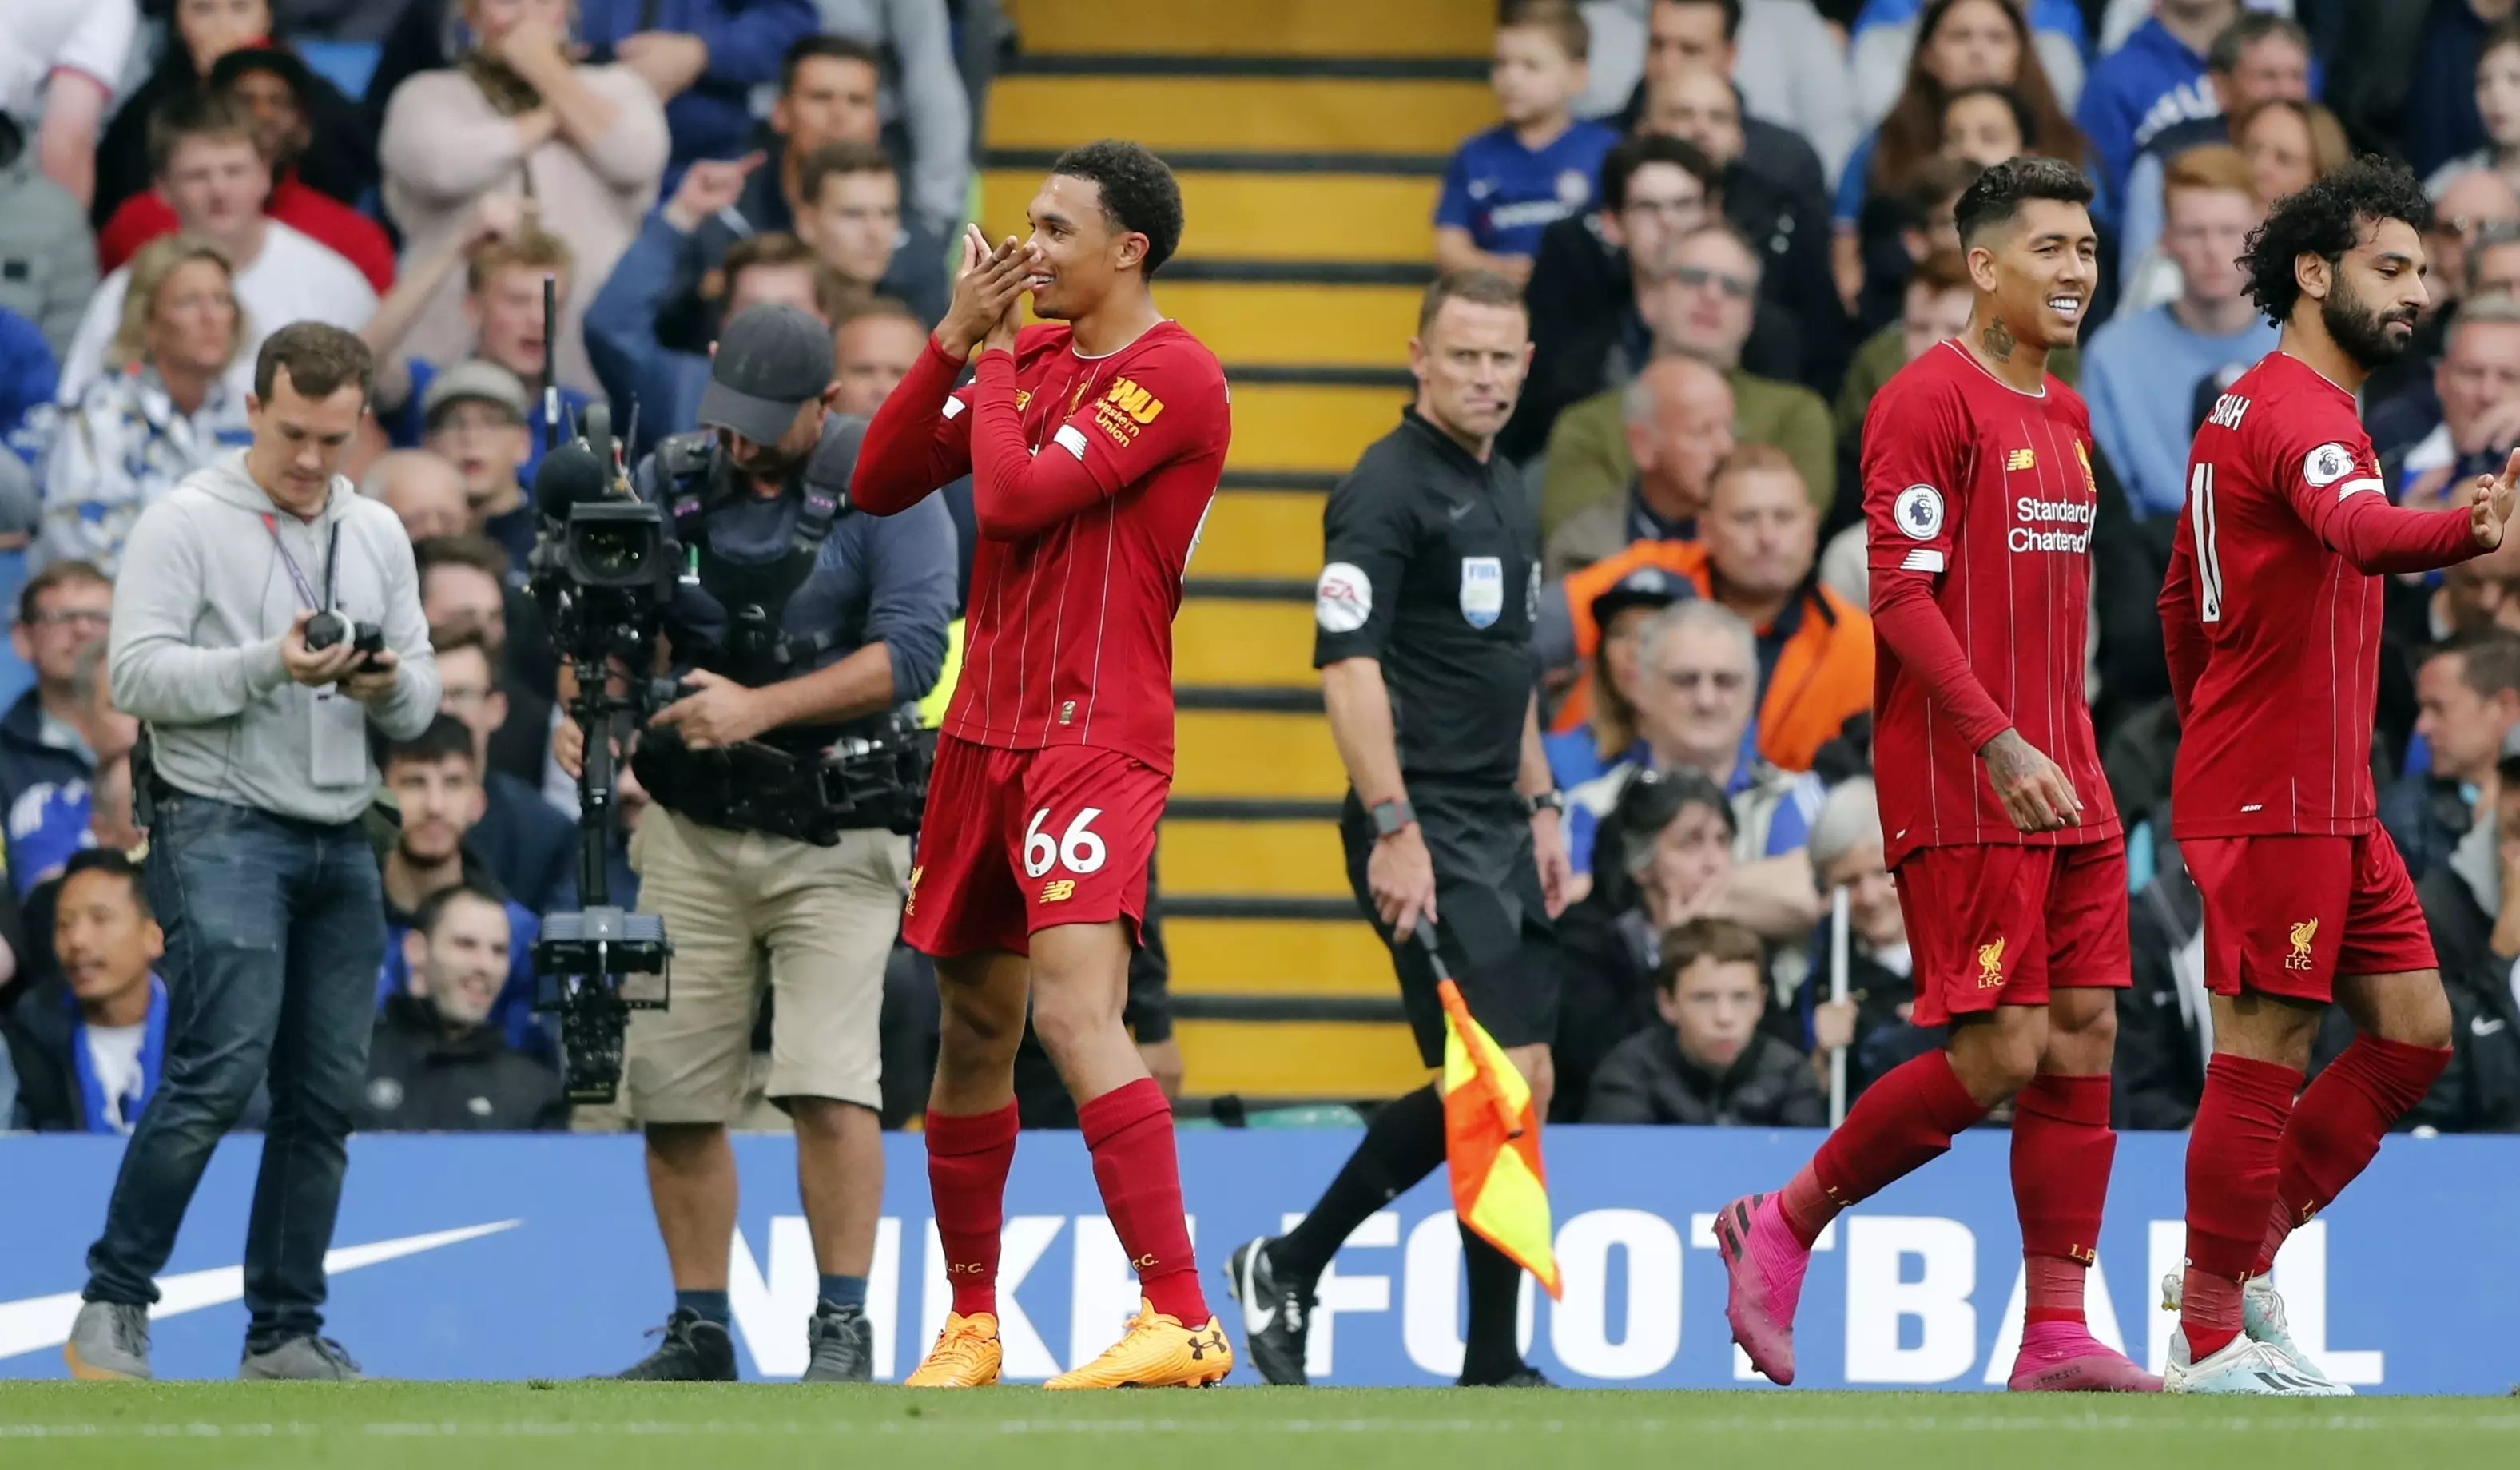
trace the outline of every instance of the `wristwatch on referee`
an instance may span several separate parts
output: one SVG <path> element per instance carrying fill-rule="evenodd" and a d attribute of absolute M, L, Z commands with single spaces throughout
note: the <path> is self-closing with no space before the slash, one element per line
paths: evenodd
<path fill-rule="evenodd" d="M 1563 816 L 1567 803 L 1565 793 L 1559 789 L 1553 788 L 1541 793 L 1516 793 L 1523 806 L 1526 816 L 1536 817 L 1544 809 Z"/>
<path fill-rule="evenodd" d="M 1376 839 L 1393 835 L 1418 823 L 1413 806 L 1406 798 L 1393 798 L 1375 804 L 1369 810 Z"/>

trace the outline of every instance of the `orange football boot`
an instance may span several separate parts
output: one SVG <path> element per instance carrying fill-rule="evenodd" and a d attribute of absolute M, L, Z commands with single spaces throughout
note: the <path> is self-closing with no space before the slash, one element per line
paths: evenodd
<path fill-rule="evenodd" d="M 1214 1315 L 1193 1330 L 1142 1299 L 1142 1306 L 1121 1340 L 1091 1362 L 1048 1380 L 1043 1387 L 1053 1390 L 1114 1388 L 1210 1387 L 1224 1380 L 1234 1364 L 1234 1352 Z"/>
<path fill-rule="evenodd" d="M 968 1315 L 951 1312 L 934 1347 L 920 1366 L 905 1380 L 905 1386 L 934 1388 L 975 1388 L 995 1385 L 999 1381 L 1003 1355 L 998 1322 L 992 1314 L 978 1313 Z"/>

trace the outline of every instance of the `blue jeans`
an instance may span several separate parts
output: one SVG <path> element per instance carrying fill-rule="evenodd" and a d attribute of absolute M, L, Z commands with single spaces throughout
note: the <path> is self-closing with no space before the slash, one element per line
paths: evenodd
<path fill-rule="evenodd" d="M 165 1264 L 194 1191 L 221 1136 L 237 1122 L 267 1073 L 271 1106 L 245 1248 L 244 1283 L 251 1348 L 319 1330 L 326 1288 L 323 1259 L 330 1246 L 343 1180 L 351 1113 L 363 1088 L 385 930 L 379 864 L 360 825 L 309 824 L 185 792 L 159 801 L 145 869 L 146 891 L 166 939 L 163 968 L 170 1009 L 163 1076 L 125 1148 L 102 1235 L 89 1251 L 87 1300 L 134 1304 L 157 1302 L 153 1278 Z"/>

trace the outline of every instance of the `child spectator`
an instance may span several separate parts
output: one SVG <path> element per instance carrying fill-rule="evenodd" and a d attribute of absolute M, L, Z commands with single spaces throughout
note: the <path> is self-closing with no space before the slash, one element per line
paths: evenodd
<path fill-rule="evenodd" d="M 250 442 L 245 392 L 236 383 L 248 324 L 237 303 L 228 256 L 206 237 L 179 234 L 149 242 L 130 264 L 119 323 L 104 355 L 108 374 L 96 378 L 64 413 L 52 438 L 43 470 L 44 525 L 36 559 L 81 559 L 111 574 L 117 570 L 123 542 L 142 512 L 217 456 Z"/>
<path fill-rule="evenodd" d="M 1817 1129 L 1826 1123 L 1826 1102 L 1802 1052 L 1759 1029 L 1768 999 L 1761 972 L 1765 955 L 1757 935 L 1735 921 L 1704 916 L 1689 918 L 1668 934 L 1659 970 L 1655 1005 L 1666 1026 L 1633 1035 L 1609 1053 L 1595 1076 L 1582 1118 L 1589 1123 Z"/>
<path fill-rule="evenodd" d="M 2475 108 L 2488 142 L 2485 147 L 2448 160 L 2426 179 L 2426 192 L 2437 200 L 2452 180 L 2473 169 L 2497 169 L 2520 189 L 2520 16 L 2506 16 L 2487 32 L 2477 59 L 2474 83 Z"/>
<path fill-rule="evenodd" d="M 475 200 L 490 191 L 526 193 L 538 201 L 540 223 L 567 244 L 573 265 L 557 328 L 559 382 L 591 393 L 597 384 L 581 339 L 584 307 L 635 234 L 664 167 L 669 143 L 662 109 L 649 83 L 626 66 L 587 66 L 571 60 L 565 0 L 466 0 L 462 18 L 473 43 L 450 68 L 417 73 L 402 84 L 387 105 L 380 141 L 385 207 L 406 236 L 406 265 L 425 260 L 476 225 Z M 403 345 L 411 355 L 441 365 L 462 357 L 468 324 L 457 288 L 449 281 L 420 309 Z"/>
<path fill-rule="evenodd" d="M 1442 271 L 1487 270 L 1527 281 L 1542 232 L 1549 224 L 1591 208 L 1603 156 L 1617 141 L 1617 134 L 1598 123 L 1573 119 L 1569 107 L 1585 85 L 1589 31 L 1573 6 L 1553 0 L 1518 0 L 1508 7 L 1496 34 L 1491 78 L 1505 122 L 1464 142 L 1449 166 L 1436 211 L 1435 264 Z"/>
<path fill-rule="evenodd" d="M 542 798 L 537 785 L 489 765 L 491 741 L 513 716 L 521 716 L 526 730 L 538 736 L 550 724 L 550 703 L 528 694 L 521 703 L 513 702 L 503 684 L 503 672 L 484 632 L 464 628 L 432 639 L 441 678 L 441 710 L 463 722 L 472 735 L 475 762 L 483 773 L 484 810 L 467 839 L 505 892 L 538 915 L 569 908 L 574 902 L 577 826 Z"/>
<path fill-rule="evenodd" d="M 427 448 L 454 464 L 462 475 L 468 507 L 468 532 L 487 537 L 506 551 L 512 568 L 527 564 L 536 539 L 536 516 L 519 476 L 531 457 L 527 391 L 516 376 L 494 363 L 476 360 L 461 363 L 434 377 L 421 405 Z"/>

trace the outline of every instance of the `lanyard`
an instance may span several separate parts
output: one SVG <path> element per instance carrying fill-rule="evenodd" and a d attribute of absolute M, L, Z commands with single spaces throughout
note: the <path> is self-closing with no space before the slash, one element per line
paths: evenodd
<path fill-rule="evenodd" d="M 282 538 L 274 515 L 265 512 L 261 518 L 305 607 L 330 611 L 335 588 L 334 573 L 337 557 L 339 523 L 337 519 L 332 526 L 325 559 L 325 595 L 320 602 L 306 577 Z"/>
<path fill-rule="evenodd" d="M 65 992 L 63 998 L 71 1022 L 70 1054 L 85 1112 L 84 1129 L 94 1134 L 130 1133 L 157 1089 L 162 1073 L 168 1017 L 164 982 L 151 974 L 151 999 L 139 1059 L 140 1073 L 136 1091 L 120 1098 L 118 1131 L 109 1114 L 104 1089 L 87 1043 L 86 1024 L 74 995 Z"/>

